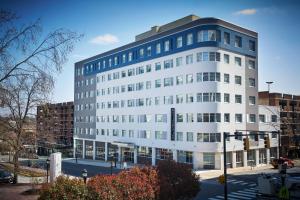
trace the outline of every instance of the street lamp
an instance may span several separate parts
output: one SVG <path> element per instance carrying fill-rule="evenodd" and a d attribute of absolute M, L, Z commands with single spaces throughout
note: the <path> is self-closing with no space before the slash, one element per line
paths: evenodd
<path fill-rule="evenodd" d="M 82 176 L 85 184 L 86 184 L 87 176 L 87 170 L 85 169 L 83 170 L 82 171 Z"/>
<path fill-rule="evenodd" d="M 49 169 L 50 161 L 48 157 L 46 161 L 47 175 L 47 183 L 48 183 Z"/>

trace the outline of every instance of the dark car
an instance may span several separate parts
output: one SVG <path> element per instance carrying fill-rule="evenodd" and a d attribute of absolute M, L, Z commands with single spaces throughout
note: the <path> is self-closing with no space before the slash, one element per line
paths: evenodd
<path fill-rule="evenodd" d="M 0 183 L 13 183 L 13 176 L 10 172 L 0 169 Z"/>
<path fill-rule="evenodd" d="M 294 163 L 293 160 L 286 158 L 282 158 L 282 157 L 278 159 L 273 159 L 271 162 L 271 163 L 275 169 L 277 169 L 279 164 L 286 164 L 287 168 L 292 168 L 294 167 Z"/>

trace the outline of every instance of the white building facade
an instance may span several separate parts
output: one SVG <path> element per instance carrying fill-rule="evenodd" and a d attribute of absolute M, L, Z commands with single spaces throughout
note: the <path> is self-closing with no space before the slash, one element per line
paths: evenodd
<path fill-rule="evenodd" d="M 240 167 L 244 166 L 266 164 L 277 150 L 277 136 L 271 139 L 272 150 L 265 149 L 263 138 L 258 141 L 251 142 L 258 131 L 276 131 L 276 127 L 266 121 L 260 122 L 261 117 L 258 104 L 257 33 L 215 18 L 199 18 L 195 16 L 189 16 L 159 27 L 154 27 L 149 31 L 136 36 L 136 41 L 132 43 L 79 62 L 75 64 L 74 127 L 74 156 L 90 159 L 109 161 L 115 156 L 121 162 L 127 162 L 156 165 L 160 160 L 171 159 L 191 165 L 196 169 L 204 168 L 211 169 L 221 169 L 223 165 L 223 133 L 237 135 L 227 140 L 227 167 Z M 249 134 L 251 146 L 251 150 L 244 152 L 243 137 L 239 134 Z M 275 119 L 273 112 L 262 111 L 267 119 Z M 270 137 L 275 134 L 269 133 Z"/>

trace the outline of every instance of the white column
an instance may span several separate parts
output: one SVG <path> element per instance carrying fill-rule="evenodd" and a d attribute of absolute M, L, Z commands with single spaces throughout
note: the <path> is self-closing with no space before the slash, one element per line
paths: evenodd
<path fill-rule="evenodd" d="M 137 157 L 138 151 L 137 147 L 134 147 L 134 164 L 137 164 Z"/>
<path fill-rule="evenodd" d="M 220 169 L 221 171 L 224 167 L 224 158 L 223 153 L 217 152 L 215 154 L 215 169 Z"/>
<path fill-rule="evenodd" d="M 85 159 L 85 140 L 82 140 L 82 158 Z"/>
<path fill-rule="evenodd" d="M 121 149 L 120 145 L 119 147 L 118 145 L 118 162 L 121 162 L 121 155 L 122 157 L 121 153 L 122 155 Z"/>
<path fill-rule="evenodd" d="M 199 152 L 193 152 L 193 169 L 196 169 L 203 168 L 203 154 Z"/>
<path fill-rule="evenodd" d="M 73 139 L 73 158 L 77 157 L 76 156 L 76 139 Z"/>
<path fill-rule="evenodd" d="M 247 152 L 248 151 L 244 151 L 243 154 L 243 166 L 245 167 L 249 166 L 248 165 Z"/>
<path fill-rule="evenodd" d="M 105 142 L 105 159 L 106 163 L 108 159 L 108 144 L 109 143 Z"/>
<path fill-rule="evenodd" d="M 173 156 L 173 160 L 177 162 L 177 150 L 175 149 L 172 150 Z"/>
<path fill-rule="evenodd" d="M 231 155 L 232 155 L 232 167 L 235 168 L 236 168 L 236 153 L 234 150 Z"/>
<path fill-rule="evenodd" d="M 156 151 L 155 147 L 152 147 L 152 165 L 155 166 L 156 164 Z"/>
<path fill-rule="evenodd" d="M 95 160 L 96 156 L 96 144 L 94 140 L 93 142 L 93 160 Z"/>
<path fill-rule="evenodd" d="M 259 149 L 255 149 L 255 165 L 258 166 L 259 164 Z"/>
<path fill-rule="evenodd" d="M 267 164 L 270 164 L 270 150 L 268 147 L 266 150 L 266 158 Z"/>

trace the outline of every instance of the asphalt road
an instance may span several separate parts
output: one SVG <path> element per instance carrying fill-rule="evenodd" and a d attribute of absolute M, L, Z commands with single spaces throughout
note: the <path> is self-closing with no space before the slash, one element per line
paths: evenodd
<path fill-rule="evenodd" d="M 262 170 L 253 172 L 249 172 L 237 173 L 228 175 L 228 195 L 229 199 L 236 200 L 252 200 L 257 199 L 255 195 L 256 195 L 256 187 L 257 179 L 262 173 L 269 174 L 270 176 L 279 178 L 280 176 L 278 170 L 272 169 Z M 196 200 L 219 200 L 224 199 L 224 185 L 219 184 L 216 178 L 201 181 L 201 190 L 195 199 Z M 292 177 L 300 176 L 300 168 L 298 167 L 287 170 L 287 174 Z"/>
<path fill-rule="evenodd" d="M 72 163 L 63 161 L 62 164 L 62 172 L 65 174 L 74 176 L 81 177 L 82 171 L 84 169 L 86 169 L 88 173 L 88 177 L 90 177 L 94 176 L 98 174 L 105 174 L 118 173 L 122 170 L 118 169 L 117 169 L 113 167 L 111 172 L 111 169 L 111 168 L 104 167 L 98 166 L 87 165 L 81 164 Z"/>

